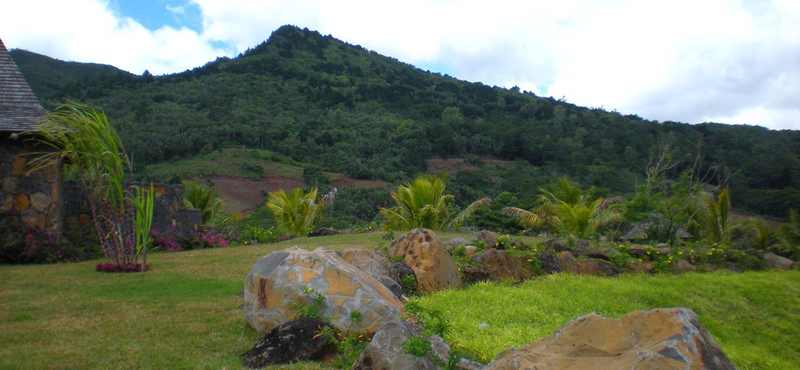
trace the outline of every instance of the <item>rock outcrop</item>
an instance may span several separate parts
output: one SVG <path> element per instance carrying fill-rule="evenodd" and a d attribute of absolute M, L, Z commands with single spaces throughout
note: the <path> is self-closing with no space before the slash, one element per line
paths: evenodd
<path fill-rule="evenodd" d="M 522 348 L 507 350 L 501 353 L 487 365 L 486 370 L 536 369 L 541 370 L 574 370 L 591 369 L 595 370 L 638 369 L 681 370 L 736 370 L 711 336 L 700 323 L 694 312 L 685 308 L 672 308 L 630 313 L 618 319 L 605 318 L 595 314 L 585 315 L 562 327 L 549 337 Z"/>
<path fill-rule="evenodd" d="M 452 257 L 445 249 L 433 231 L 419 228 L 411 231 L 393 241 L 388 250 L 390 255 L 402 257 L 405 263 L 412 268 L 416 276 L 419 293 L 430 293 L 446 289 L 457 289 L 461 287 L 461 279 L 456 265 Z"/>
<path fill-rule="evenodd" d="M 309 305 L 315 304 L 312 299 L 318 294 L 324 297 L 320 314 L 331 317 L 331 323 L 342 330 L 348 330 L 352 333 L 372 335 L 382 323 L 399 317 L 403 311 L 401 303 L 389 289 L 367 273 L 346 262 L 335 253 L 321 248 L 314 251 L 308 251 L 295 247 L 271 253 L 259 259 L 246 278 L 244 297 L 244 308 L 245 322 L 262 334 L 268 333 L 271 329 L 296 317 L 299 313 L 294 305 L 298 303 Z M 361 312 L 361 320 L 355 324 L 350 321 L 350 315 L 355 311 Z"/>

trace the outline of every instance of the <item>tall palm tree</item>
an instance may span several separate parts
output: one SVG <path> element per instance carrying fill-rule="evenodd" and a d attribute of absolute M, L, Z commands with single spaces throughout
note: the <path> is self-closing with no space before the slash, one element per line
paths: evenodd
<path fill-rule="evenodd" d="M 410 183 L 398 187 L 391 195 L 396 205 L 390 208 L 381 208 L 380 212 L 385 218 L 381 228 L 388 230 L 408 230 L 416 228 L 426 228 L 434 230 L 447 230 L 461 226 L 472 216 L 477 208 L 490 203 L 489 197 L 477 200 L 455 215 L 451 213 L 451 207 L 455 196 L 445 194 L 447 176 L 438 177 L 434 176 L 420 176 Z"/>
<path fill-rule="evenodd" d="M 186 180 L 182 182 L 184 189 L 183 197 L 185 205 L 191 208 L 197 209 L 201 211 L 201 223 L 206 224 L 212 222 L 217 211 L 221 210 L 223 203 L 219 197 L 219 193 L 217 189 L 213 187 L 204 186 L 196 180 Z"/>
<path fill-rule="evenodd" d="M 268 193 L 268 201 L 266 206 L 273 214 L 278 222 L 278 226 L 282 231 L 301 236 L 307 235 L 311 232 L 318 221 L 322 219 L 324 206 L 331 203 L 336 193 L 336 188 L 318 200 L 317 197 L 318 189 L 312 188 L 306 194 L 301 188 L 296 188 L 288 193 L 281 189 L 277 191 Z"/>

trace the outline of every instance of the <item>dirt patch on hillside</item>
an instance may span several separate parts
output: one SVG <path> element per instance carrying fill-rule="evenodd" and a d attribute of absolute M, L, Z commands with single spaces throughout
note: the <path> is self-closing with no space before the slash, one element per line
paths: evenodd
<path fill-rule="evenodd" d="M 211 180 L 220 193 L 220 197 L 223 201 L 225 210 L 232 213 L 241 213 L 243 217 L 247 217 L 256 209 L 263 204 L 267 193 L 281 189 L 287 192 L 299 187 L 304 189 L 308 186 L 303 182 L 297 180 L 281 177 L 276 177 L 268 177 L 264 180 L 256 181 L 240 178 L 232 178 L 222 177 L 212 178 Z M 364 187 L 377 187 L 386 188 L 389 184 L 381 181 L 359 180 L 352 179 L 345 176 L 339 176 L 335 179 L 330 181 L 330 185 L 342 188 L 353 186 Z"/>
<path fill-rule="evenodd" d="M 210 179 L 219 191 L 221 199 L 224 201 L 224 209 L 229 212 L 234 213 L 241 213 L 245 218 L 255 209 L 263 204 L 266 193 L 280 189 L 290 191 L 297 187 L 301 188 L 305 188 L 306 184 L 300 181 L 281 177 L 269 177 L 264 180 L 259 181 L 237 178 L 227 178 L 222 177 Z"/>
<path fill-rule="evenodd" d="M 339 188 L 343 188 L 352 186 L 361 187 L 375 187 L 386 188 L 388 185 L 388 183 L 382 181 L 364 180 L 360 180 L 352 179 L 348 177 L 343 176 L 329 181 L 329 185 L 334 186 Z"/>
<path fill-rule="evenodd" d="M 432 158 L 428 160 L 427 173 L 434 174 L 440 174 L 446 172 L 451 177 L 462 171 L 473 170 L 477 170 L 480 166 L 484 167 L 489 166 L 495 168 L 502 168 L 510 166 L 512 162 L 490 158 Z"/>

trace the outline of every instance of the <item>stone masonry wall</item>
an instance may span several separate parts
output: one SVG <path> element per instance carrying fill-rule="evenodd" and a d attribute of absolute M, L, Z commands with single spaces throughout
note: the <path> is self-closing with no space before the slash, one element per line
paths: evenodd
<path fill-rule="evenodd" d="M 182 235 L 198 230 L 201 224 L 200 210 L 186 209 L 183 205 L 183 186 L 171 184 L 153 184 L 154 195 L 153 228 L 163 231 L 171 226 L 175 226 L 178 232 Z M 66 183 L 64 191 L 65 204 L 64 206 L 65 232 L 75 235 L 75 231 L 93 227 L 91 223 L 90 210 L 86 194 L 74 184 Z M 136 185 L 148 188 L 150 184 L 143 184 L 137 183 Z"/>
<path fill-rule="evenodd" d="M 11 225 L 33 227 L 52 232 L 61 232 L 61 208 L 60 204 L 61 170 L 59 165 L 49 167 L 41 171 L 30 172 L 28 166 L 29 157 L 18 155 L 43 149 L 35 148 L 32 142 L 7 138 L 7 133 L 3 133 L 0 137 L 0 209 L 3 217 L 8 217 Z"/>

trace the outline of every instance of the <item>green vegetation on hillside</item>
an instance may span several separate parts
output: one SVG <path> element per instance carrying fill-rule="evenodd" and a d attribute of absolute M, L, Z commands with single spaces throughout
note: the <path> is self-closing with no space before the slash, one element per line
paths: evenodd
<path fill-rule="evenodd" d="M 160 77 L 121 74 L 91 78 L 51 93 L 34 83 L 34 90 L 47 107 L 68 99 L 103 107 L 116 126 L 140 171 L 147 165 L 196 156 L 228 147 L 266 149 L 299 162 L 319 165 L 322 170 L 343 173 L 355 179 L 377 179 L 400 184 L 426 171 L 429 158 L 495 158 L 517 162 L 516 169 L 487 179 L 479 172 L 465 173 L 458 190 L 474 196 L 457 196 L 461 201 L 510 192 L 520 197 L 565 173 L 585 186 L 596 186 L 617 193 L 631 193 L 641 181 L 660 137 L 674 137 L 669 155 L 677 164 L 666 171 L 672 178 L 688 168 L 711 175 L 707 180 L 716 187 L 729 179 L 731 202 L 738 209 L 786 219 L 790 208 L 800 209 L 800 131 L 771 131 L 760 127 L 647 121 L 637 116 L 575 106 L 565 101 L 538 97 L 517 88 L 502 89 L 422 71 L 411 66 L 315 32 L 286 25 L 275 31 L 267 41 L 233 59 L 221 58 L 186 72 Z M 20 60 L 23 73 L 30 73 L 26 64 L 42 62 Z M 71 73 L 65 67 L 49 74 Z"/>

